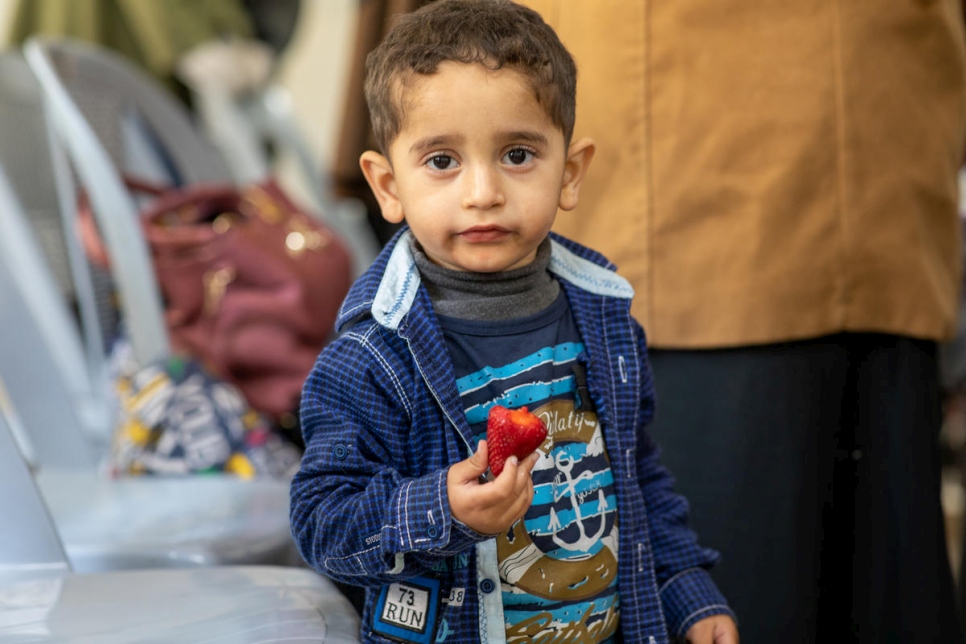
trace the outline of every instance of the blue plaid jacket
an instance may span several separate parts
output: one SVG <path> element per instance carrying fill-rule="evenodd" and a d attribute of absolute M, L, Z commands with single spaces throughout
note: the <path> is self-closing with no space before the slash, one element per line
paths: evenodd
<path fill-rule="evenodd" d="M 382 586 L 418 577 L 434 577 L 441 585 L 435 641 L 491 644 L 505 641 L 495 541 L 451 519 L 446 488 L 446 467 L 468 457 L 472 436 L 463 412 L 447 350 L 426 289 L 422 286 L 404 229 L 390 242 L 371 267 L 352 287 L 336 321 L 341 335 L 322 352 L 303 388 L 301 420 L 307 448 L 291 489 L 291 527 L 305 561 L 332 579 L 368 588 L 361 635 L 364 642 L 390 642 L 372 630 L 375 602 Z M 673 492 L 671 475 L 658 464 L 658 450 L 644 429 L 653 415 L 654 395 L 644 332 L 628 311 L 633 290 L 600 255 L 552 233 L 551 271 L 561 281 L 586 347 L 588 384 L 603 432 L 615 478 L 619 517 L 619 554 L 620 632 L 624 642 L 654 644 L 682 636 L 695 621 L 713 614 L 732 613 L 708 574 L 718 554 L 698 546 L 693 532 L 687 526 L 687 502 Z"/>

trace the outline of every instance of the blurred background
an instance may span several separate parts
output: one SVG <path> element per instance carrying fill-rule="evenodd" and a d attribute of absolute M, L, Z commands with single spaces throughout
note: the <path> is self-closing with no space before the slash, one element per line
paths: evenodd
<path fill-rule="evenodd" d="M 34 37 L 77 39 L 112 51 L 161 88 L 221 154 L 220 168 L 210 174 L 241 185 L 271 176 L 295 202 L 345 239 L 353 276 L 364 270 L 394 231 L 384 223 L 356 165 L 360 151 L 372 146 L 361 90 L 363 54 L 381 38 L 393 15 L 416 8 L 420 0 L 114 0 L 0 0 L 0 39 L 10 53 Z M 0 425 L 9 424 L 51 511 L 72 570 L 105 572 L 134 568 L 182 568 L 200 562 L 224 565 L 267 564 L 289 569 L 302 567 L 288 533 L 286 472 L 277 472 L 259 489 L 224 487 L 197 494 L 187 489 L 155 491 L 157 498 L 219 498 L 237 517 L 224 508 L 159 506 L 154 522 L 124 521 L 126 528 L 108 539 L 89 532 L 94 515 L 107 527 L 128 517 L 129 503 L 144 503 L 145 488 L 131 479 L 103 488 L 103 466 L 116 425 L 103 418 L 114 413 L 112 396 L 99 391 L 117 372 L 102 373 L 106 361 L 116 368 L 115 342 L 121 328 L 141 365 L 169 354 L 168 336 L 156 320 L 119 322 L 119 317 L 99 330 L 105 355 L 92 356 L 90 346 L 80 350 L 85 386 L 96 392 L 104 409 L 92 411 L 87 399 L 66 422 L 84 426 L 84 442 L 94 445 L 96 467 L 87 483 L 60 476 L 66 468 L 74 478 L 76 468 L 54 458 L 45 465 L 45 435 L 37 435 L 36 426 L 56 421 L 41 415 L 51 407 L 22 391 L 9 375 L 20 372 L 22 360 L 11 369 L 18 346 L 0 346 Z M 942 496 L 952 570 L 962 576 L 966 466 L 966 342 L 962 334 L 943 348 L 945 399 L 942 450 L 944 464 Z M 66 147 L 74 181 L 91 196 L 95 212 L 109 202 L 118 177 L 100 183 L 84 176 L 82 144 L 72 140 L 67 107 L 52 111 L 57 144 Z M 30 68 L 50 70 L 39 97 L 66 88 L 83 117 L 90 120 L 93 98 L 76 91 L 72 55 L 52 48 L 37 51 Z M 144 538 L 159 526 L 209 524 L 239 521 L 229 557 L 203 529 L 178 541 L 189 554 L 181 561 L 166 560 L 157 553 L 172 552 L 172 543 Z M 130 279 L 143 266 L 129 256 L 131 271 L 91 268 L 91 291 L 107 288 L 107 308 L 119 308 L 118 299 L 135 308 L 131 294 L 146 288 Z M 61 250 L 53 250 L 36 218 L 33 222 L 61 293 L 68 295 L 72 317 L 84 320 L 84 299 Z M 295 405 L 270 417 L 272 429 L 300 448 Z M 143 156 L 119 152 L 102 140 L 120 176 L 133 169 L 144 173 Z M 7 174 L 38 177 L 37 165 L 19 165 L 7 155 Z M 30 213 L 43 208 L 22 185 L 12 188 Z M 276 136 L 251 143 L 241 140 L 266 123 Z M 4 257 L 3 237 L 12 241 L 11 220 L 0 217 L 0 261 Z M 0 136 L 12 142 L 17 133 L 12 120 L 0 123 Z M 196 169 L 175 168 L 174 178 L 189 183 Z M 44 327 L 37 318 L 8 322 L 0 316 L 0 323 Z M 78 513 L 83 499 L 99 498 L 101 506 Z M 359 596 L 350 588 L 338 589 L 358 608 Z M 12 305 L 0 287 L 0 308 Z M 54 206 L 73 205 L 74 193 Z M 252 540 L 238 552 L 239 535 Z M 103 323 L 109 315 L 98 309 L 93 315 Z M 105 308 L 103 294 L 89 306 Z M 4 563 L 2 532 L 0 528 L 0 564 Z M 9 632 L 20 633 L 16 615 Z M 177 164 L 163 157 L 162 170 Z M 256 545 L 276 541 L 261 552 Z M 24 293 L 36 286 L 18 285 Z M 14 248 L 7 256 L 22 258 Z M 28 297 L 22 307 L 33 308 Z M 258 470 L 256 458 L 248 467 Z"/>
<path fill-rule="evenodd" d="M 278 59 L 274 77 L 291 95 L 292 106 L 307 144 L 322 164 L 328 167 L 334 162 L 351 56 L 353 50 L 360 9 L 359 0 L 309 0 L 305 2 L 257 2 L 266 22 L 275 22 L 279 40 L 275 44 L 283 49 Z M 8 39 L 4 44 L 8 45 L 14 18 L 23 5 L 32 3 L 19 0 L 0 0 L 0 33 Z M 278 171 L 292 190 L 304 195 L 306 189 L 294 168 L 283 163 Z M 39 5 L 44 5 L 52 10 L 74 4 L 77 14 L 88 13 L 90 3 L 61 2 L 38 2 L 33 11 L 41 12 Z M 51 27 L 50 31 L 78 35 L 84 27 L 74 22 Z M 221 2 L 232 10 L 245 8 L 245 2 Z M 205 5 L 206 0 L 194 4 Z"/>
<path fill-rule="evenodd" d="M 381 245 L 368 208 L 351 190 L 339 193 L 334 174 L 362 5 L 356 0 L 40 1 L 0 0 L 0 329 L 0 505 L 8 512 L 0 529 L 0 641 L 131 641 L 148 634 L 157 641 L 358 641 L 358 593 L 308 571 L 296 549 L 288 522 L 288 483 L 301 454 L 297 393 L 316 355 L 331 335 L 334 314 L 352 278 L 366 268 Z M 257 209 L 248 249 L 274 241 L 270 260 L 246 272 L 245 256 L 227 272 L 204 273 L 204 297 L 224 311 L 233 304 L 228 286 L 259 288 L 260 274 L 272 270 L 308 293 L 296 312 L 263 305 L 290 337 L 281 341 L 304 348 L 304 360 L 268 366 L 281 351 L 269 340 L 265 369 L 232 368 L 213 356 L 196 356 L 165 322 L 175 296 L 154 278 L 148 248 L 136 222 L 143 207 L 165 190 L 213 230 L 207 214 Z M 74 217 L 89 212 L 89 231 L 107 263 L 98 264 L 75 229 Z M 242 382 L 242 371 L 271 380 L 262 406 Z M 137 386 L 146 379 L 162 385 L 160 397 Z M 130 186 L 132 176 L 149 183 L 149 195 Z M 146 403 L 158 412 L 151 421 L 135 410 Z M 227 335 L 206 329 L 201 346 Z M 39 37 L 30 62 L 23 45 Z M 221 186 L 214 192 L 190 192 L 201 184 Z M 296 321 L 307 313 L 315 331 Z M 90 597 L 104 609 L 89 611 Z"/>

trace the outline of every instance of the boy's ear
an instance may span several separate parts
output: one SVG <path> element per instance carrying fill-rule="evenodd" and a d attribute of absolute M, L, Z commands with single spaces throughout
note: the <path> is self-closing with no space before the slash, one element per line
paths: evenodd
<path fill-rule="evenodd" d="M 584 138 L 570 144 L 565 164 L 563 182 L 559 203 L 560 209 L 567 211 L 577 208 L 579 188 L 596 150 L 596 144 L 589 138 Z"/>
<path fill-rule="evenodd" d="M 363 153 L 360 158 L 360 167 L 379 204 L 383 218 L 391 223 L 398 224 L 404 220 L 404 214 L 401 202 L 398 197 L 397 187 L 391 163 L 386 156 L 370 150 Z"/>

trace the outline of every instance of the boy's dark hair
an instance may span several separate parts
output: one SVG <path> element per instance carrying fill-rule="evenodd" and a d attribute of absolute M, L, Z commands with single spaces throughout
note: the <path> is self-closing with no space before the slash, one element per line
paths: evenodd
<path fill-rule="evenodd" d="M 570 142 L 575 121 L 576 65 L 556 34 L 535 11 L 506 0 L 437 0 L 411 13 L 403 14 L 378 47 L 369 54 L 366 61 L 365 95 L 376 140 L 382 152 L 387 155 L 389 143 L 401 131 L 404 107 L 400 92 L 415 74 L 428 75 L 436 72 L 440 62 L 479 63 L 492 70 L 509 67 L 525 75 L 532 85 L 537 99 L 555 125 L 563 132 L 566 145 Z"/>

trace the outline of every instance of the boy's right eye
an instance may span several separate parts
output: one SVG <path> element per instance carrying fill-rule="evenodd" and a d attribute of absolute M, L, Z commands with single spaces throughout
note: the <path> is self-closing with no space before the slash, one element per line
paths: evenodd
<path fill-rule="evenodd" d="M 427 163 L 434 169 L 439 170 L 445 170 L 450 169 L 453 163 L 453 158 L 448 155 L 436 155 L 428 159 Z"/>

